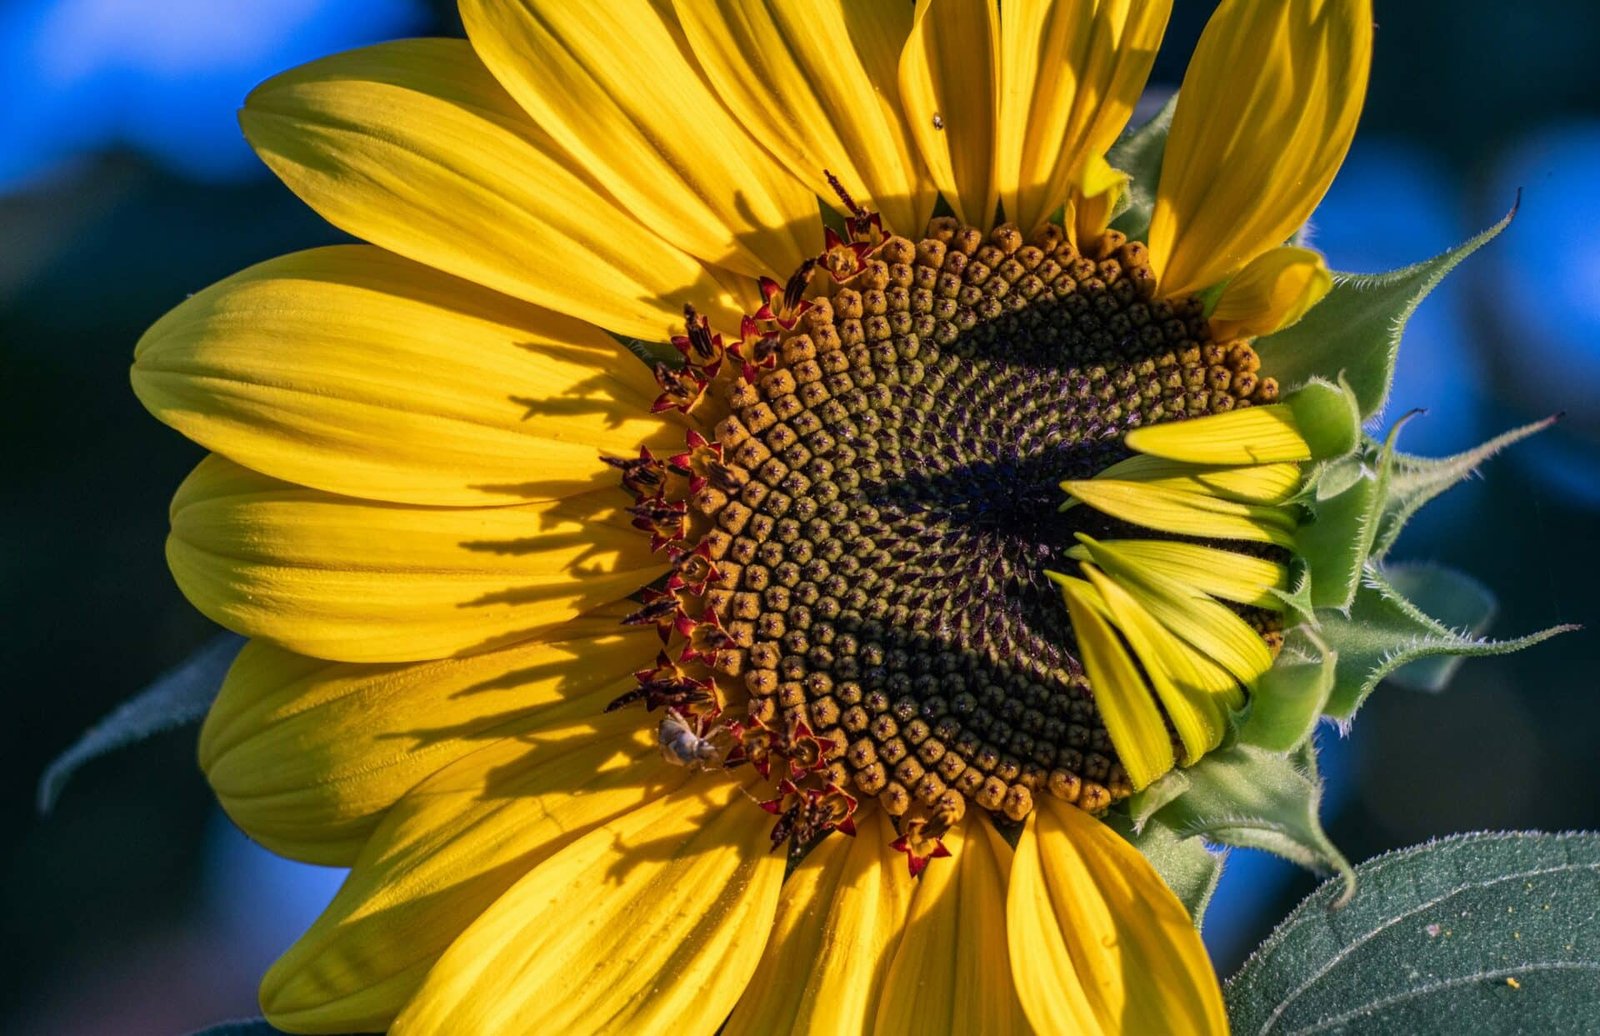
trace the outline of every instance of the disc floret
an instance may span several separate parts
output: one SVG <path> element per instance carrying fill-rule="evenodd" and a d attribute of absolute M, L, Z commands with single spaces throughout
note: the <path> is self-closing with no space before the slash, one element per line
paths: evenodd
<path fill-rule="evenodd" d="M 1086 507 L 1060 516 L 1060 481 L 1090 479 L 1131 456 L 1122 438 L 1134 428 L 1274 402 L 1277 389 L 1246 342 L 1215 342 L 1199 299 L 1159 299 L 1145 247 L 1113 230 L 1080 246 L 1050 223 L 1028 240 L 1011 224 L 985 233 L 943 217 L 917 242 L 890 234 L 852 203 L 855 216 L 785 283 L 761 282 L 763 305 L 727 337 L 691 308 L 675 345 L 682 363 L 658 365 L 658 411 L 677 410 L 696 424 L 681 454 L 613 461 L 634 501 L 634 521 L 673 567 L 629 621 L 657 625 L 666 646 L 658 662 L 622 700 L 704 717 L 734 743 L 723 764 L 749 763 L 774 782 L 775 840 L 800 844 L 847 825 L 858 801 L 872 798 L 896 820 L 911 864 L 937 857 L 938 836 L 972 804 L 1006 821 L 1022 821 L 1044 793 L 1098 812 L 1133 791 L 1082 664 L 1073 625 L 1046 570 L 1070 562 L 1078 533 L 1114 533 L 1118 521 Z"/>

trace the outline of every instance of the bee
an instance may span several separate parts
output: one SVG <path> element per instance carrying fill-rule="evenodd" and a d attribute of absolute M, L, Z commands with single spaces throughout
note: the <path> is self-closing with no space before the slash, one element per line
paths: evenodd
<path fill-rule="evenodd" d="M 932 117 L 933 128 L 936 130 L 942 131 L 945 126 L 944 119 L 940 113 L 935 112 Z"/>
<path fill-rule="evenodd" d="M 713 761 L 720 754 L 719 750 L 705 734 L 704 723 L 700 719 L 688 717 L 674 709 L 669 708 L 658 729 L 658 745 L 665 760 L 671 764 L 699 769 Z"/>

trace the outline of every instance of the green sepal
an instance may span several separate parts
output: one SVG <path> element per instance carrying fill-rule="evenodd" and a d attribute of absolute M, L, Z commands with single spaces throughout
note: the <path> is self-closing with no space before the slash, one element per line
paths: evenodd
<path fill-rule="evenodd" d="M 1309 569 L 1311 601 L 1316 608 L 1346 608 L 1354 600 L 1375 526 L 1374 518 L 1382 499 L 1379 476 L 1361 477 L 1343 492 L 1318 506 L 1313 520 L 1301 526 L 1296 533 L 1296 552 L 1306 560 Z"/>
<path fill-rule="evenodd" d="M 1157 812 L 1153 820 L 1169 825 L 1180 837 L 1199 837 L 1220 845 L 1266 850 L 1320 873 L 1335 872 L 1344 877 L 1349 892 L 1353 892 L 1353 872 L 1347 860 L 1325 835 L 1318 816 L 1323 786 L 1317 774 L 1314 746 L 1309 741 L 1297 753 L 1285 754 L 1242 743 L 1211 753 L 1186 771 L 1189 784 L 1184 793 Z"/>
<path fill-rule="evenodd" d="M 1456 248 L 1409 267 L 1377 275 L 1334 273 L 1332 290 L 1297 323 L 1277 333 L 1257 339 L 1255 345 L 1265 373 L 1275 376 L 1285 388 L 1293 388 L 1317 378 L 1333 380 L 1343 373 L 1355 393 L 1363 420 L 1378 414 L 1387 398 L 1399 344 L 1406 323 L 1419 304 L 1457 264 L 1500 233 L 1515 215 L 1515 207 L 1501 221 Z"/>
<path fill-rule="evenodd" d="M 1139 127 L 1126 133 L 1107 153 L 1107 161 L 1114 168 L 1128 174 L 1130 178 L 1123 209 L 1112 221 L 1112 227 L 1125 233 L 1132 240 L 1147 241 L 1164 152 L 1178 96 L 1176 91 L 1153 117 Z"/>
<path fill-rule="evenodd" d="M 1137 829 L 1129 816 L 1114 811 L 1106 814 L 1105 821 L 1143 854 L 1188 911 L 1197 930 L 1201 928 L 1204 916 L 1221 874 L 1227 852 L 1211 850 L 1199 837 L 1183 837 L 1162 822 L 1152 822 Z"/>
<path fill-rule="evenodd" d="M 1186 769 L 1176 768 L 1169 771 L 1145 788 L 1135 792 L 1127 801 L 1128 813 L 1135 830 L 1142 829 L 1156 813 L 1187 791 L 1189 784 Z"/>
<path fill-rule="evenodd" d="M 1374 543 L 1393 468 L 1395 438 L 1404 420 L 1396 424 L 1375 458 L 1349 455 L 1317 472 L 1308 481 L 1312 499 L 1307 503 L 1312 517 L 1296 531 L 1296 553 L 1305 560 L 1309 574 L 1310 600 L 1315 608 L 1348 609 L 1358 591 L 1361 575 Z"/>
<path fill-rule="evenodd" d="M 1334 659 L 1336 678 L 1326 706 L 1330 715 L 1346 720 L 1385 675 L 1399 674 L 1402 682 L 1437 691 L 1467 655 L 1496 653 L 1531 644 L 1567 626 L 1501 645 L 1480 640 L 1493 614 L 1493 595 L 1467 576 L 1432 566 L 1401 566 L 1380 572 L 1375 564 L 1385 556 L 1409 518 L 1429 500 L 1468 476 L 1496 452 L 1551 425 L 1555 417 L 1514 429 L 1474 449 L 1442 460 L 1400 454 L 1393 446 L 1410 413 L 1397 422 L 1383 443 L 1366 436 L 1357 452 L 1314 466 L 1297 501 L 1309 515 L 1298 531 L 1293 591 L 1278 591 L 1296 619 L 1280 666 Z M 1280 739 L 1252 742 L 1281 747 Z M 1307 639 L 1306 632 L 1315 630 L 1319 638 Z M 1258 725 L 1253 736 L 1266 736 Z"/>
<path fill-rule="evenodd" d="M 653 371 L 659 363 L 665 363 L 674 368 L 681 365 L 683 358 L 671 344 L 663 342 L 650 342 L 627 336 L 612 334 L 614 339 L 649 368 Z"/>
<path fill-rule="evenodd" d="M 1306 442 L 1314 458 L 1322 462 L 1349 455 L 1362 441 L 1361 427 L 1363 419 L 1353 389 L 1341 375 L 1331 380 L 1315 378 L 1302 385 L 1284 399 L 1294 416 L 1295 426 Z"/>
<path fill-rule="evenodd" d="M 1480 637 L 1488 630 L 1498 610 L 1498 603 L 1493 593 L 1478 580 L 1458 570 L 1427 562 L 1408 562 L 1386 565 L 1385 573 L 1392 587 L 1420 611 L 1463 636 Z M 1458 655 L 1440 655 L 1415 660 L 1394 671 L 1388 678 L 1398 685 L 1414 690 L 1437 693 L 1443 690 L 1465 658 Z"/>
<path fill-rule="evenodd" d="M 1354 486 L 1368 474 L 1365 455 L 1361 454 L 1353 454 L 1315 464 L 1307 474 L 1303 487 L 1296 499 L 1314 507 L 1316 502 L 1331 500 L 1342 494 Z"/>
<path fill-rule="evenodd" d="M 1573 625 L 1558 625 L 1523 637 L 1500 641 L 1483 640 L 1474 629 L 1457 630 L 1425 613 L 1390 580 L 1390 572 L 1403 572 L 1402 581 L 1414 592 L 1432 599 L 1460 588 L 1466 578 L 1431 566 L 1398 566 L 1389 570 L 1370 562 L 1365 568 L 1361 585 L 1347 614 L 1332 609 L 1319 611 L 1317 633 L 1336 654 L 1335 681 L 1325 712 L 1334 719 L 1349 720 L 1381 680 L 1412 662 L 1446 656 L 1461 658 L 1505 654 L 1527 648 L 1558 634 L 1579 628 Z"/>
<path fill-rule="evenodd" d="M 1257 681 L 1240 734 L 1241 742 L 1274 751 L 1289 752 L 1304 744 L 1315 728 L 1334 686 L 1337 656 L 1308 625 L 1291 630 L 1279 661 Z"/>
<path fill-rule="evenodd" d="M 1559 414 L 1508 431 L 1470 450 L 1446 458 L 1426 458 L 1396 453 L 1394 468 L 1373 544 L 1372 555 L 1381 559 L 1393 545 L 1408 520 L 1425 504 L 1446 490 L 1472 476 L 1483 463 L 1505 448 L 1548 428 L 1561 418 Z"/>
<path fill-rule="evenodd" d="M 1291 618 L 1289 625 L 1307 624 L 1314 627 L 1316 621 L 1314 605 L 1311 600 L 1311 588 L 1309 568 L 1303 559 L 1295 557 L 1290 560 L 1290 589 L 1286 590 L 1272 589 L 1272 594 L 1284 603 L 1286 611 Z"/>

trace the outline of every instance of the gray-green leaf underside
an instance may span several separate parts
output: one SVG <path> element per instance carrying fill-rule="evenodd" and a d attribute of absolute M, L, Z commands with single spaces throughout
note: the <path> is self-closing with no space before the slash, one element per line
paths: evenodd
<path fill-rule="evenodd" d="M 1466 1033 L 1593 1033 L 1600 1015 L 1600 834 L 1496 834 L 1458 836 L 1380 856 L 1357 867 L 1359 890 L 1342 909 L 1332 906 L 1343 889 L 1336 881 L 1323 886 L 1293 911 L 1226 986 L 1226 1001 L 1235 1034 L 1405 1033 L 1414 1036 Z"/>
<path fill-rule="evenodd" d="M 229 667 L 246 639 L 230 632 L 218 635 L 183 662 L 159 676 L 148 687 L 126 701 L 88 731 L 51 763 L 41 778 L 37 793 L 37 807 L 42 813 L 51 810 L 71 776 L 88 761 L 159 733 L 201 719 L 215 698 Z"/>
<path fill-rule="evenodd" d="M 191 1036 L 279 1036 L 281 1030 L 276 1029 L 263 1019 L 254 1019 L 223 1022 L 192 1033 Z"/>

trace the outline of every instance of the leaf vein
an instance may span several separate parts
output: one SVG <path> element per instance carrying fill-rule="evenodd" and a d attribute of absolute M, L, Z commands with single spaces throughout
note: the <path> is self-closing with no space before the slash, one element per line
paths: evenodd
<path fill-rule="evenodd" d="M 1481 981 L 1502 979 L 1507 977 L 1545 971 L 1576 970 L 1588 970 L 1600 972 L 1600 962 L 1574 961 L 1553 961 L 1474 973 L 1441 980 L 1373 1001 L 1358 1008 L 1320 1021 L 1309 1027 L 1292 1030 L 1293 1036 L 1303 1036 L 1326 1031 L 1352 1020 L 1409 1000 L 1429 995 L 1446 989 Z"/>
<path fill-rule="evenodd" d="M 1264 1034 L 1272 1031 L 1294 1000 L 1323 978 L 1357 949 L 1400 922 L 1408 918 L 1472 890 L 1488 888 L 1508 882 L 1570 871 L 1588 870 L 1600 872 L 1600 863 L 1569 864 L 1501 875 L 1491 880 L 1460 885 L 1443 894 L 1386 919 L 1380 924 L 1348 943 L 1316 969 L 1303 983 L 1290 991 L 1267 1018 L 1260 1031 Z M 1371 878 L 1371 871 L 1365 877 Z"/>

